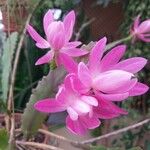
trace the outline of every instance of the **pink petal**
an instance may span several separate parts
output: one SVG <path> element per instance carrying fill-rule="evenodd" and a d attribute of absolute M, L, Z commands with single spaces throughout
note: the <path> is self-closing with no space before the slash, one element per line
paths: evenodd
<path fill-rule="evenodd" d="M 79 119 L 75 121 L 74 121 L 68 116 L 66 119 L 66 124 L 68 129 L 75 134 L 82 135 L 84 135 L 85 134 L 87 130 L 84 126 L 80 121 Z"/>
<path fill-rule="evenodd" d="M 112 71 L 108 71 L 104 73 L 103 73 L 96 78 L 94 79 L 93 84 L 93 88 L 94 88 L 105 93 L 111 93 L 111 92 L 119 89 L 123 86 L 126 85 L 126 82 L 130 81 L 131 77 L 134 75 L 132 74 L 124 71 L 118 70 L 114 70 Z"/>
<path fill-rule="evenodd" d="M 138 30 L 139 33 L 143 33 L 150 32 L 150 19 L 149 19 L 145 21 L 144 21 L 139 25 Z"/>
<path fill-rule="evenodd" d="M 142 34 L 138 34 L 137 37 L 138 38 L 145 42 L 150 42 L 150 37 L 149 39 L 146 35 Z"/>
<path fill-rule="evenodd" d="M 82 96 L 81 99 L 88 104 L 94 106 L 98 106 L 98 102 L 97 99 L 91 96 Z"/>
<path fill-rule="evenodd" d="M 82 116 L 81 115 L 80 120 L 85 127 L 85 128 L 92 129 L 97 128 L 101 123 L 99 119 L 94 116 L 93 117 L 89 117 L 87 114 L 86 116 Z"/>
<path fill-rule="evenodd" d="M 67 92 L 67 88 L 66 90 L 63 84 L 62 86 L 60 86 L 58 91 L 56 95 L 56 99 L 64 106 L 67 108 L 68 107 L 69 107 L 71 102 L 69 102 L 73 100 L 69 98 L 71 97 L 70 96 L 71 92 L 70 94 L 68 90 Z"/>
<path fill-rule="evenodd" d="M 83 115 L 90 112 L 91 110 L 91 106 L 83 101 L 77 99 L 76 102 L 74 102 L 73 106 L 72 106 L 75 111 L 82 115 Z"/>
<path fill-rule="evenodd" d="M 106 42 L 107 40 L 105 36 L 104 38 L 100 39 L 96 44 L 92 50 L 89 57 L 89 67 L 92 73 L 93 72 L 94 72 L 100 69 L 99 67 L 100 63 L 100 61 L 102 57 L 104 50 L 104 49 L 106 45 Z"/>
<path fill-rule="evenodd" d="M 76 111 L 71 107 L 69 107 L 68 106 L 67 111 L 69 115 L 72 120 L 77 120 L 78 119 L 78 115 Z"/>
<path fill-rule="evenodd" d="M 89 53 L 87 50 L 85 50 L 78 48 L 73 48 L 71 49 L 61 49 L 61 53 L 62 52 L 72 57 L 77 57 L 85 55 Z"/>
<path fill-rule="evenodd" d="M 47 36 L 48 33 L 47 32 L 48 27 L 53 20 L 54 20 L 52 11 L 50 10 L 48 10 L 44 16 L 43 20 L 43 24 L 44 30 Z"/>
<path fill-rule="evenodd" d="M 83 62 L 80 62 L 78 66 L 78 76 L 80 80 L 86 87 L 90 87 L 92 83 L 92 81 L 89 69 L 87 67 Z"/>
<path fill-rule="evenodd" d="M 70 94 L 75 92 L 73 85 L 73 81 L 72 76 L 74 75 L 71 74 L 69 74 L 65 77 L 64 82 L 64 86 L 67 91 L 69 91 Z"/>
<path fill-rule="evenodd" d="M 65 110 L 66 108 L 60 103 L 56 100 L 51 98 L 47 98 L 49 99 L 44 99 L 39 101 L 34 104 L 34 108 L 39 111 L 42 112 L 49 113 L 60 112 Z"/>
<path fill-rule="evenodd" d="M 134 79 L 129 80 L 124 84 L 121 86 L 117 88 L 110 92 L 115 93 L 122 93 L 129 92 L 129 90 L 130 90 L 134 87 L 137 82 L 137 78 L 132 78 Z"/>
<path fill-rule="evenodd" d="M 90 87 L 89 88 L 83 85 L 77 76 L 78 75 L 74 75 L 73 77 L 72 75 L 73 81 L 73 86 L 75 90 L 82 94 L 86 94 L 88 91 L 89 93 Z"/>
<path fill-rule="evenodd" d="M 52 50 L 50 51 L 48 51 L 45 55 L 38 59 L 36 63 L 35 64 L 35 65 L 39 65 L 47 63 L 51 63 L 49 62 L 53 59 L 54 55 L 54 51 Z"/>
<path fill-rule="evenodd" d="M 101 67 L 101 71 L 107 71 L 110 67 L 115 65 L 116 64 L 117 64 L 124 54 L 126 49 L 126 46 L 124 45 L 120 45 L 114 48 L 104 56 L 101 62 L 100 69 Z"/>
<path fill-rule="evenodd" d="M 110 101 L 121 101 L 126 99 L 127 97 L 128 99 L 129 93 L 127 92 L 125 93 L 123 93 L 119 94 L 121 93 L 117 94 L 119 93 L 115 94 L 107 94 L 99 93 L 99 96 L 103 99 Z M 96 96 L 98 93 L 97 91 Z"/>
<path fill-rule="evenodd" d="M 120 108 L 116 105 L 114 104 L 110 101 L 104 100 L 99 97 L 98 100 L 99 98 L 99 106 L 94 109 L 94 114 L 95 112 L 97 116 L 102 119 L 110 119 L 116 117 L 117 117 L 122 114 L 126 115 L 127 113 L 127 111 L 123 110 L 125 109 Z"/>
<path fill-rule="evenodd" d="M 64 24 L 65 29 L 66 41 L 67 43 L 69 41 L 73 33 L 73 29 L 75 22 L 75 12 L 74 11 L 70 11 L 65 17 L 63 22 Z"/>
<path fill-rule="evenodd" d="M 65 33 L 64 24 L 60 21 L 53 21 L 48 27 L 47 31 L 48 33 L 47 37 L 48 41 L 53 49 L 55 50 L 59 50 L 60 49 L 64 46 L 65 42 Z"/>
<path fill-rule="evenodd" d="M 50 46 L 48 42 L 38 34 L 35 30 L 31 25 L 27 25 L 27 30 L 31 37 L 39 44 L 36 45 L 40 48 L 49 48 Z"/>
<path fill-rule="evenodd" d="M 63 53 L 59 53 L 59 57 L 61 64 L 63 64 L 66 70 L 70 73 L 77 73 L 77 63 L 69 56 Z"/>
<path fill-rule="evenodd" d="M 120 62 L 115 66 L 114 65 L 113 69 L 119 69 L 133 73 L 137 73 L 139 71 L 146 65 L 147 61 L 145 58 L 139 57 L 134 57 L 132 58 L 131 58 L 124 60 Z"/>
<path fill-rule="evenodd" d="M 75 41 L 71 42 L 68 42 L 64 47 L 64 49 L 71 49 L 76 47 L 82 44 L 80 41 Z"/>
<path fill-rule="evenodd" d="M 136 96 L 141 95 L 145 93 L 149 90 L 149 87 L 146 85 L 139 82 L 137 82 L 135 86 L 129 91 L 129 96 Z"/>
<path fill-rule="evenodd" d="M 63 32 L 59 32 L 59 33 L 56 32 L 50 43 L 53 49 L 57 51 L 58 50 L 59 50 L 63 47 L 65 43 L 64 34 Z M 56 35 L 56 33 L 57 33 L 57 34 Z"/>

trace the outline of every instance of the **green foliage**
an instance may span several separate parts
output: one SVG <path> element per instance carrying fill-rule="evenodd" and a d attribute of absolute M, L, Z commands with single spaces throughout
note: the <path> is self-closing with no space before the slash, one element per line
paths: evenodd
<path fill-rule="evenodd" d="M 2 69 L 2 74 L 1 78 L 2 90 L 2 98 L 5 103 L 7 99 L 7 97 L 9 86 L 9 79 L 12 68 L 12 62 L 14 58 L 14 54 L 18 38 L 18 34 L 19 33 L 15 32 L 11 34 L 9 38 L 8 37 L 4 43 L 3 49 L 2 62 L 1 61 Z"/>
<path fill-rule="evenodd" d="M 93 146 L 92 150 L 120 150 L 122 149 L 115 147 L 117 148 L 107 148 L 101 145 L 96 145 L 98 146 Z"/>
<path fill-rule="evenodd" d="M 99 145 L 94 147 L 93 146 L 92 150 L 121 150 L 123 149 L 118 147 L 112 148 L 107 148 L 101 145 Z M 138 147 L 133 147 L 129 149 L 125 149 L 128 150 L 142 150 L 142 148 Z"/>
<path fill-rule="evenodd" d="M 50 97 L 54 97 L 57 91 L 58 87 L 62 81 L 66 73 L 62 67 L 60 67 L 54 70 L 49 72 L 49 74 L 40 81 L 35 89 L 33 89 L 32 94 L 30 98 L 26 108 L 22 117 L 22 125 L 21 127 L 25 137 L 27 138 L 35 134 L 37 131 L 41 126 L 43 122 L 47 115 L 39 112 L 34 109 L 33 107 L 34 105 L 38 100 Z"/>
<path fill-rule="evenodd" d="M 4 129 L 0 129 L 0 150 L 6 150 L 7 149 L 9 137 L 8 138 L 7 131 Z"/>
<path fill-rule="evenodd" d="M 138 147 L 134 147 L 129 149 L 127 150 L 144 150 L 142 148 Z"/>

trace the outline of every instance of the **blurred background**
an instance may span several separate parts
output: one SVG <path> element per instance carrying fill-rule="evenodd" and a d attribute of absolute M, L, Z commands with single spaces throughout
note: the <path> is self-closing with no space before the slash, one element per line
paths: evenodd
<path fill-rule="evenodd" d="M 44 33 L 43 29 L 42 20 L 45 13 L 48 9 L 53 9 L 55 19 L 62 19 L 66 13 L 73 9 L 76 13 L 77 18 L 76 21 L 75 31 L 72 39 L 80 40 L 87 45 L 91 41 L 95 41 L 105 36 L 108 38 L 108 43 L 109 43 L 129 35 L 131 26 L 135 17 L 140 14 L 142 19 L 150 18 L 150 0 L 108 0 L 43 0 L 34 12 L 30 22 L 38 32 L 44 37 Z M 5 100 L 7 98 L 9 83 L 9 79 L 12 69 L 12 65 L 14 61 L 15 45 L 17 44 L 20 34 L 24 28 L 27 19 L 38 0 L 0 0 L 0 66 L 0 77 L 1 81 L 0 86 L 5 85 L 0 88 L 1 99 Z M 29 99 L 33 87 L 36 87 L 37 83 L 42 77 L 43 75 L 47 75 L 49 68 L 47 65 L 35 66 L 36 60 L 45 53 L 43 50 L 38 49 L 35 45 L 35 43 L 28 34 L 26 34 L 22 47 L 19 59 L 19 62 L 17 70 L 15 85 L 15 93 L 14 97 L 15 101 L 15 113 L 22 113 Z M 129 115 L 115 119 L 104 121 L 102 121 L 102 125 L 83 138 L 87 138 L 101 135 L 109 132 L 129 125 L 146 118 L 150 115 L 150 95 L 148 93 L 142 96 L 130 99 L 124 102 L 118 103 L 120 106 L 125 108 L 129 111 Z M 150 126 L 149 124 L 135 130 L 129 131 L 121 135 L 114 136 L 100 141 L 100 143 L 106 147 L 120 147 L 123 149 L 129 149 L 135 146 L 140 146 L 145 150 L 150 150 Z M 128 50 L 125 57 L 140 56 L 150 59 L 150 44 L 137 41 L 134 44 L 130 42 L 126 42 Z M 52 130 L 57 133 L 60 134 L 68 135 L 63 127 L 64 119 L 65 114 L 61 114 L 49 118 L 48 124 L 52 125 Z M 147 66 L 143 69 L 139 75 L 140 80 L 145 84 L 150 85 L 150 63 L 148 62 Z M 10 50 L 7 44 L 9 42 L 6 39 L 10 34 L 14 44 L 13 48 Z M 0 112 L 3 111 L 1 107 Z M 98 142 L 93 144 L 99 144 Z"/>

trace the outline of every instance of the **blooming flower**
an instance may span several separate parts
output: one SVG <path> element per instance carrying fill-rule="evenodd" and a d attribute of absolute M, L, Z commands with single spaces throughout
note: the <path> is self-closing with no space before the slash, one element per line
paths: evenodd
<path fill-rule="evenodd" d="M 140 16 L 137 16 L 137 17 L 134 22 L 133 26 L 131 30 L 131 34 L 133 37 L 133 42 L 135 39 L 139 39 L 145 42 L 150 42 L 150 19 L 148 19 L 144 21 L 141 23 L 140 22 Z"/>
<path fill-rule="evenodd" d="M 75 75 L 74 74 L 71 74 L 67 75 L 64 81 L 64 84 L 60 86 L 55 98 L 49 98 L 41 100 L 38 101 L 34 106 L 35 109 L 42 112 L 49 113 L 61 112 L 66 110 L 68 114 L 67 118 L 66 119 L 66 124 L 68 129 L 75 134 L 82 135 L 86 133 L 87 129 L 93 129 L 99 126 L 101 122 L 100 122 L 99 118 L 106 119 L 108 119 L 116 117 L 120 115 L 121 114 L 126 114 L 127 112 L 110 102 L 100 99 L 99 99 L 98 95 L 97 98 L 92 95 L 84 94 L 82 94 L 75 89 L 73 85 L 74 84 L 73 80 L 75 79 Z"/>
<path fill-rule="evenodd" d="M 65 79 L 64 84 L 60 86 L 60 87 L 55 99 L 51 98 L 46 99 L 39 101 L 34 105 L 35 109 L 36 109 L 43 112 L 50 113 L 59 112 L 67 110 L 68 114 L 69 114 L 66 119 L 66 122 L 68 129 L 77 134 L 84 134 L 88 128 L 89 129 L 90 129 L 98 127 L 100 124 L 100 122 L 98 118 L 93 115 L 93 107 L 97 106 L 98 104 L 97 99 L 91 96 L 86 95 L 82 95 L 75 90 L 72 85 L 72 79 L 73 81 L 72 75 L 68 75 Z"/>
<path fill-rule="evenodd" d="M 125 52 L 126 47 L 124 46 L 126 45 L 120 45 L 114 48 L 104 56 L 103 55 L 106 44 L 106 38 L 102 38 L 104 39 L 99 40 L 94 47 L 91 52 L 89 57 L 89 61 L 87 65 L 86 65 L 82 62 L 81 61 L 78 65 L 70 59 L 67 58 L 66 55 L 62 55 L 63 64 L 64 64 L 68 71 L 76 74 L 76 80 L 74 84 L 74 88 L 75 88 L 82 93 L 87 92 L 92 90 L 99 98 L 104 99 L 108 101 L 121 101 L 129 97 L 129 96 L 133 96 L 140 95 L 144 93 L 148 90 L 148 87 L 142 83 L 138 82 L 138 79 L 133 75 L 142 69 L 145 65 L 147 61 L 147 60 L 141 57 L 135 57 L 120 61 L 120 60 Z M 77 82 L 78 86 L 75 86 Z"/>
<path fill-rule="evenodd" d="M 65 17 L 63 21 L 54 21 L 53 15 L 51 10 L 49 10 L 45 15 L 43 19 L 43 24 L 45 35 L 46 35 L 46 39 L 42 38 L 35 30 L 31 25 L 29 25 L 27 26 L 27 30 L 30 35 L 36 42 L 36 46 L 43 49 L 48 48 L 52 49 L 50 50 L 42 57 L 37 60 L 36 65 L 38 65 L 48 63 L 54 58 L 56 58 L 56 62 L 58 66 L 61 63 L 59 55 L 61 53 L 64 53 L 72 57 L 76 57 L 84 55 L 88 53 L 87 51 L 76 48 L 77 46 L 81 45 L 81 42 L 78 41 L 70 42 L 70 39 L 73 33 L 73 29 L 75 22 L 75 15 L 74 11 L 69 12 Z"/>

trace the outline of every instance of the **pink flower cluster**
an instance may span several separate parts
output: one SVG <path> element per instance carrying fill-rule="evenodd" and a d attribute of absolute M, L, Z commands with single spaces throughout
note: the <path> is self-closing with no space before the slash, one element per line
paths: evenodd
<path fill-rule="evenodd" d="M 35 104 L 35 108 L 40 111 L 50 113 L 48 112 L 53 112 L 68 111 L 68 116 L 66 119 L 67 128 L 71 130 L 74 133 L 81 135 L 85 133 L 87 129 L 92 129 L 97 127 L 101 124 L 99 119 L 108 119 L 116 117 L 122 114 L 127 114 L 127 112 L 113 103 L 115 101 L 122 101 L 131 96 L 135 96 L 140 95 L 144 93 L 148 90 L 147 86 L 139 82 L 134 74 L 136 73 L 144 67 L 147 61 L 146 59 L 140 57 L 136 57 L 120 61 L 120 60 L 125 52 L 126 47 L 123 45 L 118 46 L 114 48 L 104 56 L 103 55 L 106 44 L 106 38 L 103 38 L 96 43 L 90 54 L 89 59 L 89 63 L 85 64 L 81 61 L 78 65 L 71 59 L 66 55 L 62 55 L 64 65 L 69 72 L 64 81 L 63 85 L 60 86 L 55 98 L 53 99 L 49 98 L 40 101 Z"/>
<path fill-rule="evenodd" d="M 90 52 L 88 61 L 86 64 L 83 62 L 79 62 L 79 64 L 73 60 L 70 56 L 79 56 L 87 54 L 87 52 L 79 48 L 75 48 L 81 43 L 79 41 L 69 42 L 72 35 L 75 18 L 74 12 L 72 11 L 65 17 L 63 22 L 59 21 L 54 21 L 52 15 L 51 11 L 49 10 L 44 17 L 44 28 L 47 39 L 46 40 L 39 36 L 37 32 L 30 26 L 28 26 L 28 31 L 32 37 L 36 41 L 36 45 L 41 48 L 52 48 L 46 55 L 39 59 L 36 64 L 40 64 L 47 63 L 53 59 L 54 57 L 58 65 L 62 63 L 68 72 L 68 73 L 64 80 L 63 84 L 60 85 L 57 93 L 55 98 L 49 98 L 40 100 L 33 106 L 36 110 L 47 113 L 53 113 L 58 112 L 67 111 L 68 115 L 66 119 L 66 125 L 69 130 L 76 134 L 81 135 L 85 134 L 88 129 L 93 129 L 99 126 L 101 123 L 100 119 L 110 119 L 119 116 L 123 114 L 127 114 L 127 111 L 123 109 L 118 107 L 114 102 L 119 101 L 123 101 L 129 97 L 143 94 L 149 90 L 148 86 L 139 82 L 135 74 L 143 68 L 147 62 L 147 60 L 141 57 L 135 57 L 123 60 L 121 60 L 126 50 L 126 45 L 120 45 L 115 47 L 106 54 L 104 56 L 104 51 L 106 47 L 107 39 L 104 37 L 98 41 Z"/>

